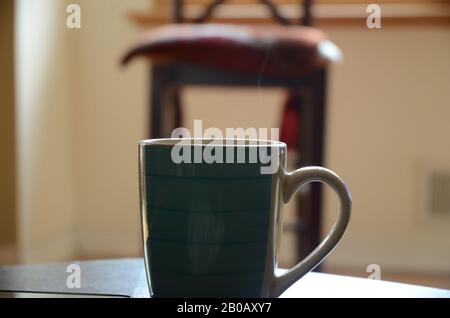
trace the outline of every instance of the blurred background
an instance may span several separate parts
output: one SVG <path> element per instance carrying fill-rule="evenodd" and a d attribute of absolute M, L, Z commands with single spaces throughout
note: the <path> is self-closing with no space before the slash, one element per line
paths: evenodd
<path fill-rule="evenodd" d="M 146 29 L 169 22 L 165 14 L 169 1 L 143 0 L 2 0 L 0 6 L 0 145 L 0 264 L 38 263 L 58 261 L 142 256 L 141 248 L 137 161 L 137 141 L 148 137 L 149 61 L 138 60 L 125 68 L 120 67 L 120 59 Z M 325 262 L 321 271 L 368 277 L 367 266 L 374 263 L 380 266 L 382 279 L 450 288 L 450 9 L 448 1 L 395 0 L 378 0 L 382 10 L 382 29 L 369 29 L 366 25 L 366 2 L 354 0 L 322 0 L 313 5 L 316 27 L 326 32 L 328 36 L 343 52 L 343 62 L 330 67 L 327 88 L 327 105 L 324 164 L 344 178 L 353 194 L 353 213 L 350 225 L 341 243 Z M 287 92 L 281 89 L 259 89 L 256 85 L 250 88 L 188 87 L 182 90 L 184 125 L 192 130 L 194 119 L 202 119 L 205 127 L 279 127 Z M 251 1 L 234 1 L 221 14 L 236 17 L 244 12 L 264 21 L 266 12 Z M 291 266 L 296 260 L 296 234 L 286 231 L 282 243 L 281 266 Z M 321 233 L 326 233 L 334 221 L 337 204 L 333 194 L 325 191 Z M 77 3 L 81 9 L 81 29 L 69 29 L 66 25 L 67 5 Z M 437 212 L 430 208 L 429 201 L 438 196 L 442 208 Z M 293 1 L 278 1 L 288 15 Z M 287 224 L 296 217 L 292 205 L 287 212 Z M 198 0 L 193 5 L 203 4 Z"/>

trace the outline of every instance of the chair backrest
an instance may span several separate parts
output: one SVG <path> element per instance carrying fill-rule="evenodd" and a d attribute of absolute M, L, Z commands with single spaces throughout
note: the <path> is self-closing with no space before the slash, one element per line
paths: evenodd
<path fill-rule="evenodd" d="M 292 23 L 290 20 L 285 18 L 280 12 L 276 4 L 271 0 L 254 0 L 267 7 L 272 16 L 279 24 L 286 25 L 291 25 Z M 222 4 L 226 3 L 229 0 L 211 0 L 204 10 L 201 15 L 194 19 L 194 23 L 203 23 L 213 16 L 215 9 Z M 303 8 L 303 17 L 299 17 L 298 23 L 303 25 L 308 26 L 312 25 L 312 19 L 311 10 L 312 0 L 300 0 L 298 1 L 300 8 L 298 9 Z M 184 19 L 183 5 L 185 4 L 185 0 L 172 0 L 172 23 L 182 23 Z"/>

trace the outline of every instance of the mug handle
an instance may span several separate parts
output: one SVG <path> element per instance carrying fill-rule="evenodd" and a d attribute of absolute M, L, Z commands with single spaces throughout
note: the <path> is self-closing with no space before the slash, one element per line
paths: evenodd
<path fill-rule="evenodd" d="M 292 197 L 301 186 L 311 182 L 318 181 L 329 185 L 337 194 L 339 198 L 340 204 L 339 212 L 337 218 L 331 230 L 322 242 L 306 258 L 283 274 L 280 274 L 278 268 L 275 268 L 271 297 L 277 297 L 303 276 L 320 264 L 323 260 L 335 247 L 343 235 L 349 222 L 351 211 L 351 194 L 342 180 L 332 171 L 322 167 L 305 167 L 289 173 L 284 173 L 283 187 L 282 190 L 284 203 L 288 203 Z M 281 231 L 281 224 L 278 224 L 276 231 Z"/>

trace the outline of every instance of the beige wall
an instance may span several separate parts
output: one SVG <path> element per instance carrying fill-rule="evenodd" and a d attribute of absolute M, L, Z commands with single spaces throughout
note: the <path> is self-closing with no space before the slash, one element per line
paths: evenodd
<path fill-rule="evenodd" d="M 66 27 L 66 6 L 72 1 L 46 0 L 39 1 L 17 0 L 16 5 L 16 97 L 17 126 L 18 234 L 20 261 L 27 263 L 59 260 L 92 255 L 99 256 L 136 255 L 140 254 L 136 173 L 137 140 L 143 138 L 145 129 L 146 84 L 145 69 L 138 64 L 126 70 L 120 69 L 119 60 L 125 49 L 139 33 L 126 20 L 126 10 L 148 8 L 148 2 L 144 0 L 129 5 L 122 1 L 79 1 L 82 11 L 82 28 L 71 30 Z"/>
<path fill-rule="evenodd" d="M 16 210 L 15 193 L 15 140 L 14 136 L 15 132 L 14 88 L 14 63 L 13 22 L 14 24 L 13 13 L 14 1 L 10 0 L 5 0 L 0 3 L 0 28 L 2 35 L 0 38 L 0 52 L 2 52 L 2 57 L 0 60 L 0 143 L 1 147 L 0 154 L 0 263 L 5 262 L 14 262 L 14 256 L 11 252 L 16 243 L 16 221 L 15 214 Z"/>
<path fill-rule="evenodd" d="M 73 115 L 75 102 L 73 90 L 72 63 L 70 47 L 70 31 L 66 27 L 65 6 L 63 1 L 47 0 L 17 0 L 16 5 L 16 89 L 17 160 L 18 188 L 18 233 L 20 260 L 24 262 L 43 262 L 71 258 L 74 247 L 73 240 L 76 205 L 76 197 L 74 179 L 74 129 Z"/>
<path fill-rule="evenodd" d="M 345 62 L 333 68 L 330 76 L 326 164 L 337 171 L 348 183 L 353 193 L 354 210 L 350 228 L 342 243 L 327 261 L 328 266 L 349 266 L 364 270 L 368 264 L 377 263 L 384 268 L 449 272 L 450 251 L 447 247 L 450 236 L 446 222 L 437 227 L 419 220 L 417 208 L 419 167 L 435 160 L 449 162 L 450 152 L 445 145 L 448 128 L 450 93 L 446 88 L 450 80 L 450 28 L 445 26 L 409 27 L 396 26 L 370 31 L 363 26 L 348 26 L 326 30 L 344 52 Z M 47 122 L 45 109 L 63 105 L 60 115 L 64 125 L 47 125 L 47 129 L 36 131 L 33 137 L 42 143 L 50 136 L 55 144 L 71 139 L 70 147 L 64 144 L 58 149 L 43 147 L 41 160 L 49 160 L 48 165 L 58 163 L 58 174 L 48 174 L 55 183 L 43 179 L 35 194 L 41 203 L 53 193 L 59 193 L 55 205 L 44 205 L 55 217 L 62 209 L 71 215 L 70 229 L 73 234 L 73 254 L 89 256 L 131 256 L 140 254 L 136 143 L 146 135 L 147 74 L 145 62 L 136 62 L 126 69 L 118 68 L 118 58 L 139 33 L 125 18 L 126 10 L 147 8 L 147 1 L 83 0 L 81 4 L 83 17 L 83 29 L 59 34 L 62 43 L 70 38 L 68 57 L 63 49 L 48 53 L 59 62 L 58 83 L 61 89 L 46 92 L 48 99 L 38 101 L 43 110 L 39 115 L 43 124 Z M 187 126 L 191 127 L 194 119 L 202 118 L 206 126 L 274 127 L 278 125 L 283 93 L 277 90 L 261 92 L 256 89 L 226 91 L 215 89 L 186 89 L 184 98 L 187 106 Z M 332 197 L 327 195 L 324 229 L 332 223 L 334 205 Z M 42 167 L 30 164 L 28 174 L 46 175 Z M 285 244 L 285 260 L 289 261 L 289 246 Z"/>
<path fill-rule="evenodd" d="M 140 239 L 137 173 L 137 141 L 145 137 L 146 109 L 147 98 L 146 94 L 147 82 L 146 63 L 139 62 L 126 69 L 120 67 L 119 62 L 125 51 L 140 33 L 126 18 L 127 10 L 148 10 L 148 1 L 95 0 L 97 1 L 84 0 L 79 2 L 82 9 L 83 28 L 75 32 L 75 46 L 73 54 L 75 86 L 74 129 L 76 140 L 75 146 L 76 170 L 76 186 L 78 198 L 77 217 L 77 242 L 78 252 L 84 256 L 99 256 L 140 255 Z"/>
<path fill-rule="evenodd" d="M 403 26 L 372 31 L 362 28 L 337 28 L 327 30 L 331 36 L 343 49 L 345 60 L 344 64 L 335 68 L 331 78 L 330 86 L 327 155 L 327 165 L 341 174 L 348 182 L 353 194 L 354 210 L 350 228 L 341 245 L 327 262 L 336 266 L 360 266 L 376 263 L 385 268 L 410 271 L 433 270 L 445 272 L 450 271 L 450 231 L 450 217 L 434 220 L 421 217 L 420 200 L 423 195 L 420 177 L 424 167 L 438 163 L 446 172 L 450 171 L 450 150 L 448 146 L 450 107 L 450 27 L 446 26 Z M 326 217 L 330 225 L 331 214 L 327 212 Z"/>
<path fill-rule="evenodd" d="M 450 171 L 450 148 L 445 147 L 450 128 L 447 122 L 450 115 L 450 91 L 446 88 L 450 82 L 450 27 L 395 27 L 373 31 L 360 27 L 336 27 L 325 30 L 344 52 L 345 62 L 332 68 L 329 84 L 326 157 L 326 166 L 333 169 L 345 179 L 353 194 L 353 214 L 348 232 L 340 245 L 326 262 L 328 268 L 351 268 L 364 272 L 368 264 L 376 263 L 385 269 L 396 271 L 430 271 L 447 272 L 450 268 L 450 252 L 448 248 L 450 219 L 446 218 L 438 221 L 422 219 L 419 198 L 422 194 L 419 177 L 421 167 L 438 163 Z M 206 124 L 224 128 L 238 126 L 275 127 L 278 123 L 279 115 L 277 106 L 283 101 L 283 95 L 278 91 L 269 92 L 261 99 L 256 90 L 239 91 L 226 95 L 220 90 L 189 89 L 187 93 L 189 124 L 195 118 L 203 118 Z M 331 227 L 337 207 L 334 195 L 327 191 L 323 233 Z M 293 257 L 288 246 L 293 239 L 288 233 L 283 240 L 287 243 L 282 246 L 283 263 L 291 265 Z M 211 113 L 212 104 L 219 109 Z M 288 209 L 288 214 L 292 217 L 293 211 Z"/>

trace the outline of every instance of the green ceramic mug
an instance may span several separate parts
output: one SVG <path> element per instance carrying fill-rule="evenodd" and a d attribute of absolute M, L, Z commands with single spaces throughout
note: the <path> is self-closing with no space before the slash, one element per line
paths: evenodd
<path fill-rule="evenodd" d="M 283 142 L 270 141 L 216 140 L 212 147 L 211 140 L 185 139 L 160 139 L 141 141 L 139 146 L 141 211 L 145 261 L 150 292 L 153 297 L 277 297 L 296 281 L 315 267 L 332 251 L 344 233 L 350 217 L 351 197 L 345 185 L 335 173 L 320 167 L 307 167 L 291 172 L 285 171 L 286 146 Z M 322 243 L 306 258 L 290 270 L 281 272 L 276 268 L 282 225 L 282 208 L 301 186 L 312 181 L 322 182 L 332 187 L 339 197 L 340 207 L 336 222 Z"/>

